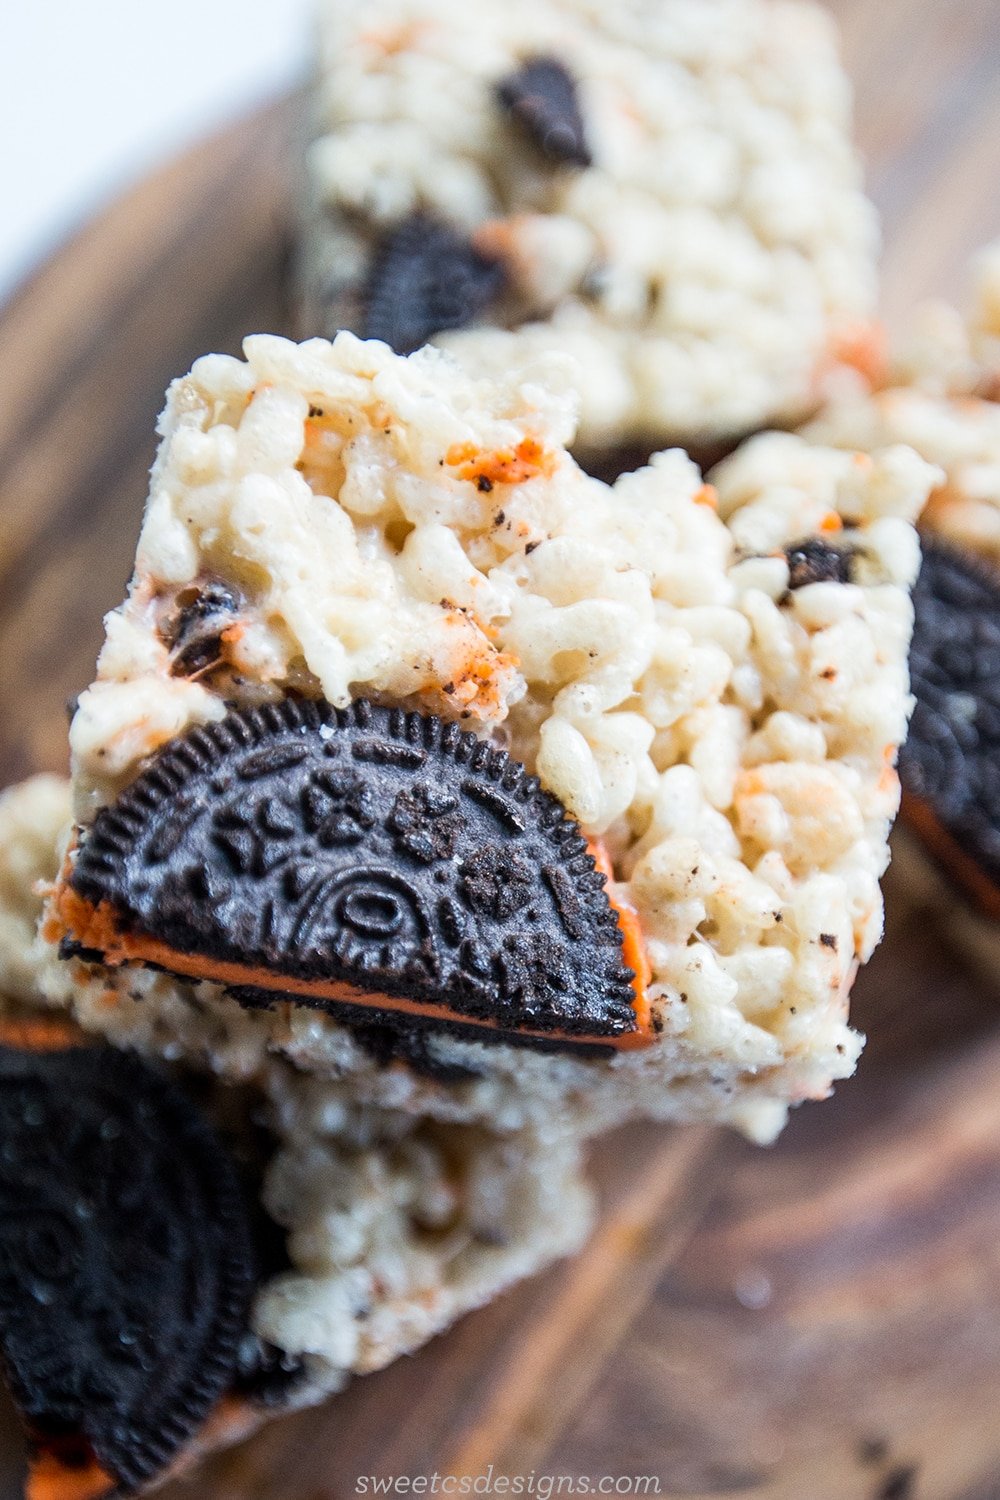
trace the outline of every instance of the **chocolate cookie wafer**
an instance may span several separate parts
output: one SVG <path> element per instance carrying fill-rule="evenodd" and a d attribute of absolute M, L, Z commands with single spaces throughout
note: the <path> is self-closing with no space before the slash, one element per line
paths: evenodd
<path fill-rule="evenodd" d="M 24 1047 L 25 1033 L 17 1028 L 0 1048 L 0 1358 L 11 1392 L 28 1431 L 32 1452 L 32 1492 L 70 1492 L 91 1497 L 135 1495 L 171 1465 L 234 1380 L 258 1277 L 250 1205 L 234 1164 L 205 1120 L 180 1091 L 136 1057 L 104 1047 Z"/>

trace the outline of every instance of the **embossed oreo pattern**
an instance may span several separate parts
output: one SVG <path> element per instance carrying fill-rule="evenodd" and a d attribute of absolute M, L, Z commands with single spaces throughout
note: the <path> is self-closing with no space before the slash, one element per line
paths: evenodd
<path fill-rule="evenodd" d="M 941 544 L 925 539 L 923 565 L 914 593 L 915 623 L 911 657 L 911 680 L 916 702 L 908 740 L 899 759 L 904 790 L 926 802 L 944 827 L 1000 886 L 1000 589 L 993 571 Z"/>
<path fill-rule="evenodd" d="M 167 1466 L 231 1381 L 256 1279 L 250 1215 L 234 1166 L 211 1129 L 181 1091 L 136 1058 L 102 1047 L 33 1054 L 0 1047 L 0 1345 L 11 1390 L 33 1438 L 68 1458 L 94 1458 L 118 1482 L 117 1495 L 131 1495 Z"/>
<path fill-rule="evenodd" d="M 618 920 L 578 827 L 518 762 L 435 717 L 357 703 L 339 712 L 322 703 L 292 702 L 231 714 L 219 724 L 197 728 L 168 746 L 113 807 L 102 812 L 80 848 L 71 883 L 88 901 L 112 903 L 121 926 L 157 938 L 176 950 L 307 980 L 340 979 L 365 990 L 447 1006 L 456 1016 L 489 1019 L 503 1028 L 613 1038 L 634 1029 L 632 974 L 623 964 Z"/>

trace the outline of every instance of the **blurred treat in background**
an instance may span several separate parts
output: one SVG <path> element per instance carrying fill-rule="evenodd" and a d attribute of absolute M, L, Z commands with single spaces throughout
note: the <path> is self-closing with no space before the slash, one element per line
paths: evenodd
<path fill-rule="evenodd" d="M 301 265 L 303 335 L 347 328 L 407 353 L 433 338 L 474 370 L 505 370 L 554 352 L 573 359 L 582 415 L 577 447 L 589 460 L 617 449 L 714 444 L 804 415 L 845 367 L 869 379 L 880 354 L 870 323 L 876 300 L 877 226 L 852 141 L 851 92 L 829 14 L 810 0 L 628 0 L 611 7 L 540 0 L 464 4 L 459 0 L 323 0 Z"/>

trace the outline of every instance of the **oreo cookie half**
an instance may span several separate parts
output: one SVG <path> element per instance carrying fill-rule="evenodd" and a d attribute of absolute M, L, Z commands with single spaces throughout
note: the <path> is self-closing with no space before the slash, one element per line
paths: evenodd
<path fill-rule="evenodd" d="M 911 658 L 911 679 L 916 705 L 907 742 L 899 762 L 907 815 L 949 868 L 993 915 L 1000 917 L 1000 582 L 990 568 L 940 543 L 924 539 L 924 561 L 914 593 L 915 624 Z"/>
<path fill-rule="evenodd" d="M 233 1380 L 256 1277 L 251 1211 L 234 1164 L 202 1115 L 180 1090 L 135 1057 L 102 1047 L 25 1051 L 0 1044 L 0 1348 L 5 1374 L 34 1449 L 31 1493 L 132 1496 L 169 1465 Z"/>
<path fill-rule="evenodd" d="M 292 701 L 230 714 L 218 724 L 199 727 L 171 743 L 87 832 L 57 902 L 66 950 L 116 963 L 139 962 L 226 985 L 246 1005 L 286 998 L 332 1011 L 349 1024 L 390 1023 L 411 1034 L 415 1027 L 443 1027 L 484 1041 L 496 1035 L 544 1046 L 637 1046 L 652 1039 L 640 988 L 622 956 L 628 934 L 577 824 L 518 762 L 435 717 L 357 703 L 340 712 L 322 703 Z"/>

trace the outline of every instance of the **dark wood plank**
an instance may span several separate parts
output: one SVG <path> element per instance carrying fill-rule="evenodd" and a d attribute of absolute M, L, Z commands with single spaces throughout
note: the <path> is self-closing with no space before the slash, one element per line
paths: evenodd
<path fill-rule="evenodd" d="M 890 881 L 890 938 L 858 986 L 856 1013 L 873 1038 L 858 1076 L 829 1104 L 801 1112 L 777 1148 L 761 1153 L 720 1132 L 632 1129 L 594 1148 L 604 1211 L 597 1236 L 582 1256 L 471 1317 L 418 1356 L 356 1383 L 324 1409 L 284 1420 L 164 1494 L 168 1500 L 346 1500 L 360 1475 L 455 1473 L 653 1474 L 666 1494 L 790 1500 L 1000 1500 L 1000 1121 L 998 997 L 968 970 L 936 913 L 915 910 Z M 295 101 L 238 126 L 150 178 L 59 252 L 0 314 L 0 629 L 5 649 L 0 655 L 0 782 L 65 762 L 64 701 L 89 678 L 104 611 L 119 599 L 133 549 L 163 387 L 205 349 L 237 349 L 243 332 L 285 327 L 282 284 Z M 897 324 L 917 297 L 960 290 L 967 253 L 1000 231 L 1000 15 L 995 0 L 834 0 L 858 94 L 858 126 L 886 229 L 885 312 Z M 19 1459 L 8 1412 L 0 1408 L 0 1498 L 13 1500 Z"/>

